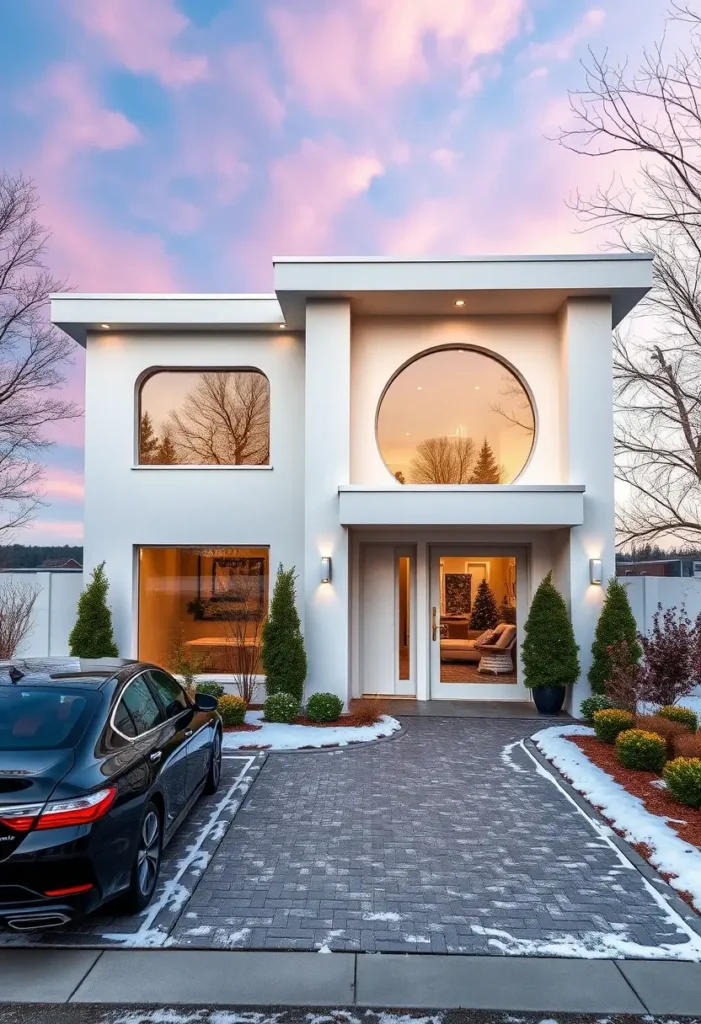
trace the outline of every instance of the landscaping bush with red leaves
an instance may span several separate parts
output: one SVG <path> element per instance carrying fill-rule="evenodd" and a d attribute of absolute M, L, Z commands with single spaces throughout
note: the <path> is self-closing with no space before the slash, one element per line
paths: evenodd
<path fill-rule="evenodd" d="M 690 734 L 686 733 L 679 736 L 675 739 L 674 746 L 674 754 L 676 757 L 697 758 L 701 759 L 701 734 Z"/>
<path fill-rule="evenodd" d="M 673 721 L 660 715 L 637 715 L 634 723 L 637 729 L 657 734 L 665 741 L 667 750 L 667 757 L 672 758 L 676 752 L 675 741 L 681 737 L 690 735 L 688 728 L 681 723 Z"/>

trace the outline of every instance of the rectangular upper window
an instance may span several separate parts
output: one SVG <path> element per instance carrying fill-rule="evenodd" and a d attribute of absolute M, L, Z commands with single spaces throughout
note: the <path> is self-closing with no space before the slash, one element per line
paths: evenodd
<path fill-rule="evenodd" d="M 236 465 L 263 466 L 269 464 L 270 434 L 270 390 L 268 378 L 260 370 L 248 369 L 156 370 L 144 378 L 139 391 L 138 463 L 142 465 Z"/>

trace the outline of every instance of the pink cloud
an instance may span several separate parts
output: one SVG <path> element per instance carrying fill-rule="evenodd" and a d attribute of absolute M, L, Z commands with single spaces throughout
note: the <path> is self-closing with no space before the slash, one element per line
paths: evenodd
<path fill-rule="evenodd" d="M 52 66 L 46 75 L 26 97 L 19 98 L 18 105 L 32 115 L 51 113 L 43 143 L 42 161 L 55 167 L 65 163 L 82 150 L 112 151 L 128 147 L 140 141 L 142 137 L 140 131 L 122 112 L 102 107 L 93 83 L 89 81 L 84 68 L 75 63 L 65 63 Z"/>
<path fill-rule="evenodd" d="M 67 0 L 68 9 L 85 30 L 101 39 L 111 59 L 138 75 L 153 75 L 166 87 L 181 87 L 205 78 L 208 73 L 208 58 L 203 54 L 190 54 L 179 49 L 180 38 L 191 24 L 171 0 Z"/>
<path fill-rule="evenodd" d="M 372 151 L 353 153 L 338 138 L 331 137 L 321 140 L 304 139 L 297 150 L 271 163 L 268 176 L 270 187 L 262 215 L 248 238 L 237 244 L 237 254 L 265 272 L 267 282 L 270 277 L 270 261 L 274 255 L 323 253 L 327 248 L 338 244 L 336 235 L 337 219 L 356 201 L 365 195 L 373 179 L 383 173 L 383 164 Z"/>
<path fill-rule="evenodd" d="M 441 68 L 450 67 L 463 73 L 468 93 L 479 84 L 473 74 L 475 62 L 498 52 L 519 33 L 526 11 L 526 0 L 444 0 L 339 0 L 327 6 L 316 0 L 303 6 L 273 8 L 269 16 L 293 93 L 315 111 L 335 112 L 340 104 L 357 107 L 373 104 L 409 83 L 429 81 L 432 69 L 429 48 L 436 50 L 436 65 Z"/>
<path fill-rule="evenodd" d="M 606 16 L 605 11 L 599 8 L 593 8 L 588 10 L 576 25 L 568 32 L 563 34 L 556 38 L 544 43 L 531 43 L 527 50 L 527 55 L 535 61 L 546 61 L 550 60 L 565 61 L 570 58 L 578 45 L 599 28 L 604 23 Z"/>
<path fill-rule="evenodd" d="M 252 45 L 242 45 L 229 49 L 224 56 L 225 77 L 237 88 L 267 124 L 276 129 L 281 127 L 286 115 L 285 106 L 272 85 L 266 65 L 266 55 L 260 48 Z"/>
<path fill-rule="evenodd" d="M 84 533 L 82 520 L 62 520 L 38 519 L 20 531 L 16 531 L 15 538 L 18 543 L 35 544 L 45 544 L 82 543 Z"/>
<path fill-rule="evenodd" d="M 52 468 L 46 473 L 41 490 L 47 499 L 60 499 L 82 500 L 84 496 L 83 475 L 69 470 Z"/>

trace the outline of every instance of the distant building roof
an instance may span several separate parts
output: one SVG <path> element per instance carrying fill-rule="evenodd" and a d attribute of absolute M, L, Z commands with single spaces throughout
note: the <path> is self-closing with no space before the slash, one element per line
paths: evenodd
<path fill-rule="evenodd" d="M 81 569 L 82 565 L 78 561 L 73 558 L 59 558 L 55 559 L 47 559 L 37 568 L 41 569 Z"/>

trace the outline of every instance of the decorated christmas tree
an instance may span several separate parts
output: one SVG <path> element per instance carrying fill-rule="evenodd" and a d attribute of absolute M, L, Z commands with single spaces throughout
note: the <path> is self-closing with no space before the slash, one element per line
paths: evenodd
<path fill-rule="evenodd" d="M 492 449 L 485 437 L 484 442 L 480 450 L 476 464 L 469 482 L 471 484 L 498 484 L 501 480 L 501 470 L 497 463 Z"/>
<path fill-rule="evenodd" d="M 486 579 L 482 579 L 479 585 L 472 609 L 470 621 L 470 628 L 474 630 L 482 630 L 493 629 L 499 621 L 499 610 L 493 593 Z"/>

